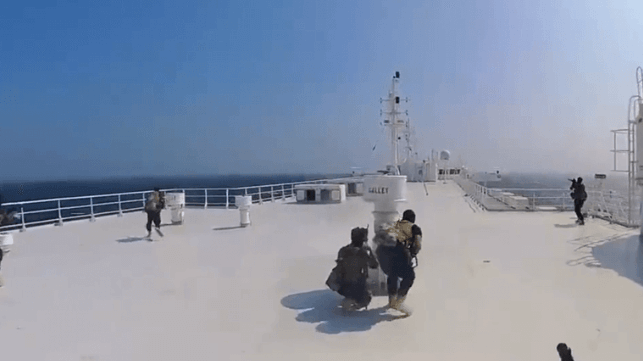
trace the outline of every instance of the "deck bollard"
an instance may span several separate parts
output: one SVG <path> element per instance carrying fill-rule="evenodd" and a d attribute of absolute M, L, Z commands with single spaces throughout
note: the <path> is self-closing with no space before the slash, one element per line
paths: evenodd
<path fill-rule="evenodd" d="M 251 224 L 249 211 L 252 201 L 252 196 L 235 196 L 235 204 L 238 208 L 240 212 L 240 226 L 245 227 Z"/>

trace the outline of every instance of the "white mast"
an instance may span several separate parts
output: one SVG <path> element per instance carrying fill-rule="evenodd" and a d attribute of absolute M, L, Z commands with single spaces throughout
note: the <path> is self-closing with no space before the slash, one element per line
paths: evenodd
<path fill-rule="evenodd" d="M 383 112 L 384 116 L 384 125 L 390 129 L 391 150 L 390 163 L 387 167 L 387 170 L 395 175 L 399 175 L 399 158 L 398 143 L 400 139 L 401 130 L 406 127 L 406 123 L 401 117 L 402 113 L 408 115 L 408 111 L 400 111 L 399 105 L 401 100 L 408 102 L 408 98 L 402 100 L 397 93 L 397 86 L 399 82 L 400 73 L 396 71 L 395 75 L 392 80 L 391 88 L 387 99 L 380 99 L 380 102 L 388 102 L 387 110 Z"/>

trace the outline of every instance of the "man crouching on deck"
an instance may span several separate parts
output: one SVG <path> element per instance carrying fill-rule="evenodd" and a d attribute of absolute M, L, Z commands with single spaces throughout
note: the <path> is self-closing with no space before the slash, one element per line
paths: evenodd
<path fill-rule="evenodd" d="M 395 309 L 410 316 L 410 310 L 406 307 L 403 304 L 415 278 L 415 274 L 412 261 L 417 255 L 421 248 L 422 233 L 420 227 L 414 224 L 415 220 L 415 213 L 411 209 L 404 211 L 402 220 L 398 221 L 392 226 L 382 232 L 376 232 L 376 238 L 373 242 L 379 245 L 376 250 L 376 253 L 381 266 L 382 271 L 387 275 L 387 286 L 389 298 L 389 308 Z"/>
<path fill-rule="evenodd" d="M 342 303 L 343 308 L 349 310 L 355 310 L 367 307 L 371 301 L 372 297 L 367 288 L 368 267 L 375 269 L 379 266 L 377 261 L 372 251 L 369 246 L 365 244 L 368 238 L 368 229 L 358 227 L 351 230 L 351 243 L 341 248 L 338 253 L 338 257 L 336 261 L 339 267 L 340 279 L 340 289 L 336 292 L 345 297 Z"/>

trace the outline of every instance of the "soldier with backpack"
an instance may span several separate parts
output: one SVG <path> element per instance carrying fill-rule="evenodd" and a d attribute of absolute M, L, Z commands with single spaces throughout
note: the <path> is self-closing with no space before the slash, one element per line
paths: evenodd
<path fill-rule="evenodd" d="M 382 232 L 377 233 L 375 243 L 379 245 L 376 250 L 377 257 L 381 265 L 381 269 L 387 276 L 387 287 L 389 299 L 388 307 L 399 311 L 410 316 L 410 310 L 403 305 L 409 290 L 413 284 L 415 277 L 413 259 L 415 259 L 417 264 L 417 255 L 421 248 L 422 233 L 420 227 L 414 224 L 415 220 L 415 213 L 411 209 L 404 211 L 402 220 L 398 221 L 392 226 Z"/>
<path fill-rule="evenodd" d="M 341 248 L 338 253 L 337 264 L 327 282 L 327 286 L 346 298 L 342 302 L 342 308 L 349 310 L 356 310 L 367 307 L 370 303 L 372 297 L 367 288 L 368 267 L 376 269 L 379 265 L 370 247 L 366 244 L 368 237 L 368 229 L 356 227 L 351 232 L 351 243 Z"/>

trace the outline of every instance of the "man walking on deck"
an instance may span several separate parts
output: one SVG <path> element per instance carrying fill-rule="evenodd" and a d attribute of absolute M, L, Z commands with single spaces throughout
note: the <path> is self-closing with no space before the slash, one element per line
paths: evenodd
<path fill-rule="evenodd" d="M 576 223 L 580 225 L 584 225 L 584 217 L 582 213 L 582 209 L 583 205 L 587 198 L 587 193 L 586 193 L 584 184 L 581 182 L 583 181 L 582 177 L 578 177 L 578 179 L 574 182 L 573 180 L 570 190 L 572 190 L 571 196 L 574 200 L 575 212 L 578 218 Z"/>
<path fill-rule="evenodd" d="M 145 211 L 147 214 L 147 221 L 146 228 L 148 232 L 147 238 L 151 238 L 151 226 L 153 221 L 155 226 L 155 230 L 162 235 L 160 231 L 160 225 L 161 223 L 160 214 L 165 205 L 164 195 L 160 192 L 159 188 L 155 188 L 153 193 L 149 196 L 148 200 L 145 205 Z"/>
<path fill-rule="evenodd" d="M 376 251 L 382 270 L 387 276 L 387 288 L 389 299 L 389 307 L 402 312 L 408 315 L 410 312 L 403 304 L 415 278 L 415 273 L 412 263 L 421 249 L 421 245 L 422 233 L 420 227 L 414 224 L 415 220 L 415 213 L 411 209 L 404 211 L 402 219 L 386 230 L 388 234 L 394 238 L 390 243 L 382 242 Z"/>

